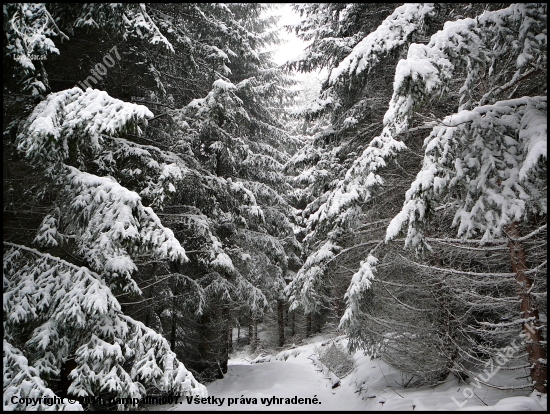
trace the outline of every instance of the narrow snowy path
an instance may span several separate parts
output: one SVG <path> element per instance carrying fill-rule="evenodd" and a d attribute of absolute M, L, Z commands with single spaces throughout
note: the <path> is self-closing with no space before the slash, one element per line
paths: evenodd
<path fill-rule="evenodd" d="M 286 361 L 275 361 L 263 363 L 246 365 L 230 365 L 226 376 L 221 380 L 215 381 L 207 386 L 209 398 L 217 398 L 217 404 L 189 404 L 186 400 L 173 406 L 158 407 L 167 410 L 313 410 L 325 410 L 338 411 L 344 409 L 350 410 L 364 408 L 364 405 L 354 392 L 356 388 L 349 386 L 340 386 L 332 389 L 332 384 L 303 354 L 296 358 L 290 358 Z M 317 404 L 309 403 L 291 403 L 293 397 L 313 399 Z M 255 398 L 257 403 L 241 403 L 241 398 Z M 270 399 L 272 403 L 262 402 L 265 398 Z M 285 399 L 291 399 L 290 404 L 285 404 Z M 279 398 L 278 404 L 271 398 Z M 229 397 L 233 399 L 230 406 Z"/>
<path fill-rule="evenodd" d="M 277 410 L 285 409 L 322 410 L 337 410 L 342 406 L 340 401 L 345 392 L 341 387 L 331 389 L 331 384 L 320 372 L 316 372 L 312 364 L 307 365 L 299 361 L 288 360 L 249 365 L 233 365 L 229 367 L 226 377 L 207 386 L 210 397 L 226 397 L 224 404 L 220 407 L 210 404 L 193 405 L 193 409 L 226 409 L 234 407 L 240 410 L 272 409 Z M 318 398 L 318 404 L 272 404 L 268 406 L 260 402 L 262 398 L 272 399 L 272 397 L 283 398 Z M 245 398 L 257 398 L 257 404 L 235 404 L 228 408 L 228 397 L 239 401 L 242 395 Z M 181 409 L 188 408 L 184 404 Z"/>

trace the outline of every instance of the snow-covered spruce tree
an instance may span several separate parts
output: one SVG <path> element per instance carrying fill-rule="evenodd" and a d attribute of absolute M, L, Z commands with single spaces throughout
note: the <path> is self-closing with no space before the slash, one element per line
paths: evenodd
<path fill-rule="evenodd" d="M 433 207 L 448 194 L 455 203 L 453 225 L 458 227 L 458 236 L 464 239 L 481 237 L 481 243 L 491 242 L 503 236 L 508 237 L 513 272 L 516 276 L 520 306 L 520 318 L 513 321 L 520 325 L 526 342 L 531 378 L 537 391 L 546 392 L 546 363 L 545 334 L 532 294 L 541 293 L 533 284 L 546 277 L 546 260 L 529 264 L 523 243 L 547 227 L 535 217 L 546 218 L 546 139 L 547 129 L 545 76 L 546 72 L 546 5 L 530 5 L 516 4 L 504 9 L 485 13 L 475 19 L 463 19 L 446 25 L 444 29 L 434 35 L 426 46 L 411 45 L 407 59 L 398 64 L 393 97 L 386 117 L 388 128 L 405 126 L 412 108 L 421 102 L 426 94 L 441 90 L 452 75 L 464 67 L 468 68 L 465 84 L 461 90 L 458 112 L 445 117 L 426 139 L 423 167 L 409 190 L 402 210 L 388 227 L 387 239 L 395 238 L 403 226 L 408 226 L 406 243 L 416 247 L 424 241 L 424 223 L 429 219 Z M 487 76 L 487 84 L 476 90 L 473 86 L 482 76 Z M 531 233 L 526 237 L 520 233 L 522 227 Z M 511 64 L 504 62 L 504 55 Z"/>
<path fill-rule="evenodd" d="M 410 44 L 406 58 L 397 65 L 394 83 L 394 93 L 384 119 L 384 129 L 357 160 L 350 175 L 358 176 L 376 172 L 377 162 L 371 156 L 378 154 L 382 160 L 404 146 L 397 138 L 409 129 L 416 113 L 435 94 L 456 94 L 456 108 L 445 117 L 433 119 L 435 127 L 425 141 L 423 166 L 409 190 L 402 210 L 389 225 L 386 240 L 395 239 L 403 227 L 407 227 L 406 246 L 419 247 L 428 243 L 427 234 L 442 232 L 427 225 L 437 210 L 448 209 L 454 212 L 453 226 L 458 226 L 458 244 L 472 238 L 481 245 L 502 243 L 503 235 L 508 239 L 513 273 L 497 265 L 494 271 L 478 271 L 474 268 L 452 269 L 456 262 L 446 272 L 444 265 L 426 267 L 437 275 L 451 273 L 442 280 L 458 302 L 450 307 L 460 322 L 457 330 L 476 347 L 469 350 L 455 343 L 457 357 L 451 363 L 470 373 L 513 341 L 521 324 L 527 350 L 532 384 L 538 391 L 546 392 L 546 366 L 545 331 L 539 320 L 538 305 L 546 306 L 538 299 L 546 296 L 546 256 L 537 249 L 530 249 L 531 257 L 527 258 L 525 242 L 540 244 L 536 237 L 546 230 L 546 5 L 515 4 L 505 8 L 486 12 L 475 17 L 450 21 L 425 44 Z M 349 311 L 343 324 L 353 324 L 353 311 L 362 292 L 369 288 L 373 278 L 371 269 L 356 276 L 348 292 Z M 356 58 L 356 66 L 334 73 L 333 81 L 368 64 L 369 54 Z M 515 276 L 520 307 L 520 319 L 510 296 L 515 284 L 511 276 Z M 489 256 L 494 247 L 478 247 Z M 521 236 L 520 227 L 529 234 Z"/>
<path fill-rule="evenodd" d="M 380 202 L 391 209 L 391 198 L 400 196 L 398 191 L 366 190 L 367 177 L 352 177 L 350 172 L 358 156 L 379 132 L 386 105 L 392 94 L 385 85 L 390 83 L 397 60 L 396 56 L 411 40 L 414 33 L 426 31 L 426 24 L 411 24 L 407 18 L 407 12 L 419 17 L 422 23 L 431 12 L 431 7 L 405 5 L 388 17 L 386 5 L 332 4 L 309 4 L 295 7 L 302 15 L 302 23 L 297 29 L 298 35 L 312 43 L 301 58 L 290 65 L 302 71 L 326 68 L 334 74 L 339 64 L 345 65 L 354 47 L 361 48 L 376 46 L 376 63 L 356 75 L 332 81 L 332 74 L 324 84 L 320 96 L 304 113 L 309 120 L 329 115 L 331 124 L 315 135 L 293 158 L 287 165 L 287 172 L 295 174 L 295 185 L 301 187 L 303 196 L 299 204 L 306 229 L 304 242 L 308 252 L 308 259 L 288 289 L 292 308 L 302 307 L 308 314 L 330 306 L 337 319 L 342 316 L 344 294 L 350 278 L 349 268 L 356 268 L 364 255 L 363 250 L 373 248 L 383 236 L 383 223 L 392 217 L 391 210 L 381 208 L 373 211 L 372 206 Z M 388 174 L 389 187 L 397 187 L 408 181 L 406 169 L 416 167 L 417 160 L 408 156 Z M 376 184 L 382 180 L 378 177 L 369 177 L 368 184 Z M 363 226 L 360 233 L 347 231 Z M 404 33 L 406 38 L 399 40 Z M 365 204 L 369 199 L 372 205 Z"/>
<path fill-rule="evenodd" d="M 283 124 L 277 119 L 281 107 L 288 98 L 285 88 L 289 83 L 271 60 L 270 54 L 259 52 L 272 39 L 261 32 L 271 19 L 266 22 L 258 18 L 264 7 L 229 5 L 235 16 L 249 33 L 247 43 L 220 45 L 221 50 L 230 50 L 251 43 L 253 49 L 245 54 L 245 60 L 234 56 L 228 64 L 231 74 L 215 81 L 212 89 L 204 98 L 192 100 L 184 111 L 178 111 L 178 115 L 188 124 L 196 154 L 219 180 L 227 181 L 235 193 L 238 203 L 232 211 L 225 211 L 216 218 L 221 241 L 228 249 L 228 254 L 234 266 L 233 276 L 227 275 L 236 293 L 231 295 L 233 304 L 227 304 L 228 308 L 234 308 L 234 314 L 250 316 L 250 324 L 262 317 L 266 308 L 282 297 L 287 269 L 299 266 L 299 247 L 293 233 L 292 210 L 285 198 L 290 188 L 281 172 L 282 166 L 300 142 L 285 133 Z"/>
<path fill-rule="evenodd" d="M 65 360 L 74 358 L 77 367 L 69 374 L 73 382 L 68 391 L 75 396 L 111 395 L 117 397 L 143 397 L 148 387 L 154 386 L 165 392 L 204 395 L 206 391 L 176 358 L 165 339 L 139 322 L 123 314 L 114 294 L 124 292 L 141 293 L 132 276 L 137 267 L 131 257 L 144 252 L 150 252 L 160 259 L 183 262 L 188 260 L 183 249 L 171 230 L 163 226 L 154 211 L 142 204 L 140 196 L 122 186 L 111 177 L 101 177 L 81 170 L 68 163 L 85 166 L 84 155 L 100 152 L 107 137 L 114 137 L 122 131 L 139 130 L 138 124 L 153 116 L 144 106 L 128 104 L 110 97 L 103 91 L 74 89 L 51 94 L 39 104 L 18 131 L 16 145 L 34 167 L 34 174 L 44 174 L 59 192 L 52 213 L 44 218 L 34 241 L 41 247 L 69 245 L 85 266 L 77 266 L 60 258 L 23 245 L 5 242 L 4 271 L 4 312 L 6 316 L 4 340 L 4 407 L 11 407 L 11 396 L 26 397 L 52 393 L 51 389 Z"/>
<path fill-rule="evenodd" d="M 205 371 L 205 378 L 224 375 L 231 319 L 244 314 L 252 320 L 260 318 L 269 303 L 276 299 L 283 285 L 289 256 L 291 263 L 298 262 L 299 247 L 292 232 L 292 211 L 284 196 L 289 188 L 280 172 L 281 166 L 299 143 L 285 132 L 277 116 L 284 101 L 288 82 L 270 59 L 269 54 L 260 52 L 266 43 L 275 40 L 274 34 L 264 33 L 272 19 L 259 19 L 264 5 L 234 5 L 224 6 L 202 5 L 195 12 L 201 16 L 213 14 L 201 24 L 184 25 L 185 29 L 197 27 L 196 39 L 205 39 L 205 34 L 220 33 L 201 48 L 209 53 L 195 58 L 212 57 L 204 70 L 199 65 L 193 78 L 201 85 L 183 107 L 165 110 L 169 125 L 151 124 L 148 139 L 163 143 L 185 161 L 190 171 L 180 183 L 162 215 L 183 241 L 185 248 L 195 252 L 190 257 L 191 261 L 179 270 L 192 273 L 207 295 L 205 312 L 195 320 L 207 331 L 193 328 L 185 334 L 195 337 L 194 341 L 183 341 L 181 352 L 195 361 L 198 371 Z M 179 95 L 180 82 L 174 84 L 170 77 L 186 79 L 186 71 L 172 63 L 169 58 L 158 61 L 159 72 L 172 75 L 162 79 L 167 97 Z M 170 103 L 157 94 L 160 108 Z M 181 59 L 187 58 L 188 50 L 182 48 Z M 164 318 L 168 324 L 168 311 L 164 308 Z M 218 259 L 215 250 L 226 254 Z M 176 48 L 176 56 L 181 52 Z"/>
<path fill-rule="evenodd" d="M 261 318 L 271 297 L 282 285 L 288 256 L 296 263 L 298 249 L 289 220 L 293 212 L 282 195 L 288 190 L 284 176 L 277 170 L 299 143 L 286 134 L 277 116 L 287 93 L 283 87 L 289 83 L 275 67 L 268 54 L 260 51 L 266 44 L 276 39 L 275 33 L 265 33 L 273 19 L 258 19 L 266 5 L 205 5 L 163 5 L 153 8 L 173 17 L 168 23 L 173 30 L 168 38 L 174 35 L 175 55 L 162 56 L 153 62 L 165 92 L 156 91 L 152 100 L 145 91 L 139 101 L 167 112 L 161 122 L 151 124 L 147 138 L 176 153 L 188 168 L 161 215 L 175 232 L 186 248 L 194 251 L 187 266 L 180 266 L 178 271 L 193 275 L 205 294 L 204 313 L 191 322 L 179 316 L 177 325 L 170 321 L 172 303 L 166 303 L 158 308 L 166 327 L 178 335 L 180 323 L 190 327 L 182 336 L 193 336 L 193 341 L 172 340 L 179 352 L 194 361 L 191 365 L 210 379 L 223 374 L 227 360 L 227 341 L 230 319 L 237 315 L 253 313 L 253 318 Z M 206 331 L 196 328 L 198 322 Z"/>
<path fill-rule="evenodd" d="M 544 45 L 545 33 L 541 28 L 547 16 L 538 6 L 528 6 L 525 13 L 517 6 L 501 12 L 494 22 L 481 24 L 474 32 L 484 41 L 465 40 L 478 54 L 450 47 L 444 50 L 454 69 L 444 84 L 448 89 L 433 99 L 435 91 L 415 93 L 435 86 L 429 74 L 451 67 L 441 58 L 432 68 L 420 63 L 412 77 L 401 76 L 400 70 L 394 80 L 407 90 L 409 95 L 397 89 L 391 104 L 406 109 L 408 116 L 406 125 L 401 118 L 385 120 L 386 128 L 381 135 L 375 128 L 368 136 L 369 145 L 351 156 L 351 167 L 344 168 L 345 179 L 337 180 L 328 177 L 324 188 L 334 188 L 310 204 L 322 218 L 329 217 L 325 225 L 314 216 L 315 222 L 308 232 L 308 236 L 317 234 L 317 245 L 290 292 L 296 304 L 314 303 L 332 281 L 323 276 L 329 272 L 334 280 L 336 272 L 350 276 L 349 268 L 356 268 L 362 250 L 378 246 L 373 257 L 367 258 L 353 277 L 347 295 L 348 307 L 342 324 L 351 336 L 350 344 L 383 355 L 391 363 L 407 372 L 424 372 L 424 380 L 433 381 L 444 377 L 446 372 L 463 373 L 472 371 L 472 364 L 478 367 L 512 342 L 517 333 L 512 322 L 515 318 L 514 280 L 502 257 L 506 242 L 498 238 L 491 241 L 492 245 L 479 246 L 479 241 L 452 243 L 445 242 L 453 217 L 448 215 L 456 201 L 456 194 L 450 192 L 428 205 L 437 219 L 430 228 L 433 254 L 427 255 L 412 270 L 408 262 L 416 258 L 379 244 L 384 238 L 384 230 L 392 215 L 392 197 L 401 192 L 394 190 L 412 181 L 407 172 L 420 167 L 415 154 L 423 130 L 432 129 L 435 123 L 458 110 L 461 104 L 482 105 L 496 100 L 496 94 L 513 97 L 533 94 L 538 89 L 545 91 L 545 48 L 538 55 L 526 54 L 522 47 L 532 48 L 536 43 Z M 405 52 L 411 42 L 428 43 L 430 36 L 448 20 L 458 20 L 464 26 L 484 10 L 478 6 L 462 6 L 452 9 L 443 4 L 434 5 L 410 4 L 398 8 L 369 34 L 358 34 L 358 40 L 351 40 L 352 31 L 345 34 L 352 44 L 342 57 L 327 46 L 340 40 L 333 34 L 349 20 L 341 17 L 358 5 L 301 5 L 305 12 L 304 32 L 315 38 L 310 50 L 319 52 L 296 64 L 306 65 L 333 59 L 332 72 L 323 89 L 325 102 L 336 102 L 342 110 L 361 100 L 356 96 L 365 93 L 364 82 L 381 79 L 376 70 L 393 58 L 392 54 Z M 544 239 L 545 209 L 541 217 L 522 223 L 530 243 L 524 247 L 533 265 L 536 282 L 530 296 L 535 308 L 545 309 L 546 292 Z M 362 209 L 365 218 L 356 221 L 359 230 L 352 233 L 331 231 L 343 228 L 337 221 L 366 201 Z M 530 69 L 523 67 L 525 57 L 544 63 Z M 359 111 L 365 116 L 377 108 L 386 111 L 385 103 Z M 402 63 L 402 69 L 419 61 L 410 50 L 410 59 Z M 504 25 L 494 50 L 490 38 Z M 315 10 L 327 7 L 334 9 L 329 18 Z M 425 338 L 411 347 L 410 333 Z M 313 168 L 305 176 L 315 183 Z M 450 314 L 462 315 L 454 320 L 444 318 Z M 351 97 L 347 106 L 337 99 Z M 347 28 L 352 29 L 359 19 L 355 18 Z M 411 164 L 401 171 L 404 159 Z M 493 17 L 502 6 L 494 5 Z M 509 26 L 512 34 L 501 35 Z M 509 64 L 519 58 L 517 68 Z M 352 241 L 347 246 L 341 237 Z M 359 128 L 370 124 L 358 122 Z M 323 145 L 330 149 L 328 138 Z M 484 45 L 478 53 L 477 43 Z M 320 158 L 314 152 L 314 163 Z M 395 169 L 390 159 L 397 161 Z"/>
<path fill-rule="evenodd" d="M 190 254 L 187 263 L 159 260 L 143 249 L 133 258 L 132 279 L 142 292 L 140 296 L 130 289 L 118 293 L 124 311 L 167 335 L 171 347 L 193 372 L 210 371 L 201 377 L 212 379 L 227 362 L 227 339 L 231 314 L 253 312 L 255 318 L 261 317 L 268 304 L 280 296 L 287 267 L 299 265 L 299 248 L 292 231 L 292 211 L 284 197 L 289 188 L 278 169 L 300 143 L 285 133 L 277 117 L 285 100 L 287 81 L 262 49 L 266 43 L 276 40 L 276 34 L 267 30 L 273 19 L 258 19 L 266 5 L 185 4 L 179 5 L 56 5 L 47 5 L 52 32 L 65 34 L 71 40 L 57 44 L 60 54 L 43 62 L 52 90 L 63 90 L 87 79 L 91 87 L 105 89 L 112 97 L 146 104 L 156 115 L 143 135 L 129 129 L 116 136 L 103 133 L 99 147 L 82 146 L 69 149 L 72 166 L 100 177 L 110 176 L 123 187 L 138 194 L 143 204 L 152 207 Z M 56 222 L 59 229 L 70 225 L 62 216 L 64 211 L 57 209 L 44 223 L 43 234 L 49 234 L 48 225 Z M 114 58 L 115 66 L 99 72 L 97 63 Z M 103 40 L 91 46 L 88 41 L 90 34 Z M 219 85 L 235 85 L 239 89 L 226 90 Z M 54 199 L 56 194 L 46 191 L 45 199 Z M 70 251 L 80 262 L 84 259 L 78 252 Z M 209 102 L 199 111 L 195 104 Z M 49 249 L 68 249 L 67 244 Z"/>

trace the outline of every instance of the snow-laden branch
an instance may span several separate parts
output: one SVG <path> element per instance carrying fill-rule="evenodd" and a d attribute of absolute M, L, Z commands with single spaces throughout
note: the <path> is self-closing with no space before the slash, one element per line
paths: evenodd
<path fill-rule="evenodd" d="M 517 273 L 499 272 L 479 272 L 463 271 L 450 268 L 442 268 L 434 266 L 425 265 L 414 261 L 408 261 L 416 266 L 430 270 L 444 273 L 461 274 L 461 275 L 474 276 L 481 278 L 488 277 L 505 278 L 517 278 Z M 527 274 L 532 274 L 537 272 L 548 265 L 546 260 L 534 268 L 528 270 L 523 273 Z M 405 257 L 401 256 L 404 260 L 408 260 Z"/>
<path fill-rule="evenodd" d="M 476 108 L 470 111 L 465 110 L 445 118 L 444 125 L 435 127 L 425 142 L 425 156 L 422 169 L 406 194 L 406 199 L 401 211 L 388 226 L 386 239 L 390 240 L 400 234 L 402 228 L 408 224 L 406 245 L 418 246 L 425 239 L 420 227 L 430 213 L 431 204 L 453 188 L 465 193 L 458 206 L 453 223 L 458 226 L 458 235 L 468 238 L 482 233 L 484 242 L 494 241 L 501 235 L 504 227 L 514 221 L 520 221 L 529 210 L 546 212 L 546 200 L 540 192 L 543 178 L 540 173 L 547 158 L 547 136 L 546 97 L 522 97 Z"/>
<path fill-rule="evenodd" d="M 424 20 L 431 15 L 434 7 L 432 3 L 411 3 L 396 8 L 394 12 L 382 22 L 378 28 L 369 34 L 356 45 L 348 56 L 345 57 L 338 67 L 332 70 L 329 79 L 331 84 L 336 83 L 341 76 L 348 75 L 357 75 L 366 70 L 371 68 L 384 56 L 388 54 L 397 48 L 404 45 L 409 41 L 412 34 L 424 26 Z"/>
<path fill-rule="evenodd" d="M 18 389 L 29 391 L 32 395 L 35 387 L 47 395 L 49 391 L 41 388 L 41 378 L 46 376 L 55 378 L 59 376 L 62 363 L 75 348 L 77 368 L 71 374 L 72 384 L 69 390 L 71 394 L 81 396 L 94 396 L 104 391 L 113 392 L 119 397 L 143 398 L 147 386 L 153 385 L 164 391 L 186 395 L 205 395 L 205 388 L 196 382 L 193 377 L 177 359 L 164 338 L 142 324 L 122 314 L 120 305 L 110 289 L 98 275 L 83 267 L 77 267 L 61 259 L 25 246 L 4 242 L 5 246 L 12 248 L 4 254 L 4 309 L 6 334 L 8 338 L 21 333 L 21 324 L 30 329 L 28 338 L 21 338 L 26 347 L 21 352 L 13 351 L 13 355 L 18 355 L 17 364 L 12 366 L 12 375 L 4 385 L 4 391 Z M 34 388 L 26 388 L 19 383 L 30 376 Z M 129 373 L 123 368 L 123 364 L 131 359 L 132 365 Z M 23 355 L 32 354 L 32 365 Z"/>

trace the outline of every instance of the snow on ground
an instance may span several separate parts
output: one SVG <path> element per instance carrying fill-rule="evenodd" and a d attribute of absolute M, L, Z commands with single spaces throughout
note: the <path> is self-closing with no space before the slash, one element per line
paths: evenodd
<path fill-rule="evenodd" d="M 331 341 L 325 336 L 312 337 L 303 345 L 272 355 L 262 354 L 253 359 L 241 352 L 232 356 L 226 377 L 207 385 L 210 403 L 189 403 L 183 399 L 176 405 L 148 406 L 147 410 L 170 410 L 175 411 L 198 410 L 308 410 L 336 411 L 347 410 L 382 410 L 386 411 L 403 410 L 470 410 L 499 411 L 503 410 L 536 411 L 546 410 L 546 396 L 534 392 L 530 396 L 528 391 L 504 391 L 479 385 L 459 383 L 456 378 L 450 378 L 448 382 L 434 387 L 418 387 L 404 388 L 401 374 L 380 360 L 371 360 L 360 351 L 353 355 L 355 365 L 352 371 L 342 379 L 339 386 L 332 388 L 335 376 L 321 369 L 315 351 Z M 499 378 L 500 383 L 514 381 L 508 371 Z M 331 340 L 345 344 L 346 339 L 342 336 Z M 300 405 L 294 397 L 305 398 Z M 472 391 L 465 392 L 466 387 Z"/>

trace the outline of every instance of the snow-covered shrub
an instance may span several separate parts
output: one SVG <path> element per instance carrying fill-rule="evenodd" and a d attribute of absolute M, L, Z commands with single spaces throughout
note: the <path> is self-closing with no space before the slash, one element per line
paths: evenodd
<path fill-rule="evenodd" d="M 354 363 L 352 358 L 345 348 L 339 343 L 333 341 L 329 344 L 316 349 L 320 361 L 331 371 L 340 378 L 345 376 L 353 369 Z"/>

